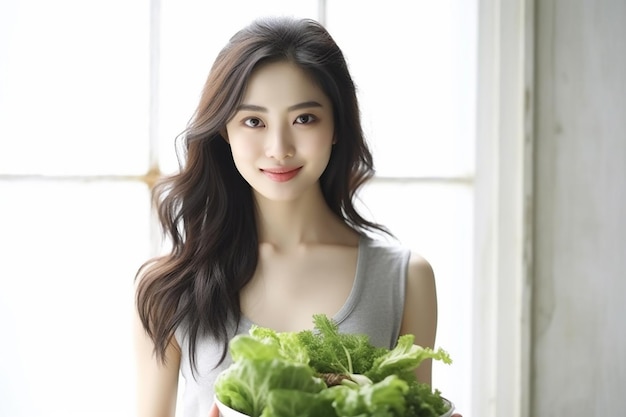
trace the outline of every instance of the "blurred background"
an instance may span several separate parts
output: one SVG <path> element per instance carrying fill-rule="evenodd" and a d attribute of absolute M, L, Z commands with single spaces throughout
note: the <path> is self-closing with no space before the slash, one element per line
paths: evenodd
<path fill-rule="evenodd" d="M 177 170 L 174 141 L 191 116 L 213 59 L 233 33 L 256 17 L 276 14 L 315 18 L 324 24 L 343 50 L 359 91 L 366 136 L 373 149 L 378 175 L 361 193 L 362 206 L 369 217 L 387 225 L 403 243 L 428 258 L 436 272 L 439 300 L 438 346 L 448 350 L 455 362 L 450 366 L 435 364 L 433 383 L 467 417 L 620 415 L 626 407 L 621 391 L 626 385 L 626 327 L 622 322 L 626 292 L 626 223 L 622 214 L 626 201 L 626 3 L 622 1 L 442 0 L 435 1 L 279 0 L 254 1 L 164 0 L 0 0 L 0 416 L 134 416 L 135 387 L 131 325 L 134 274 L 141 263 L 161 249 L 160 233 L 151 213 L 149 187 L 157 177 Z"/>

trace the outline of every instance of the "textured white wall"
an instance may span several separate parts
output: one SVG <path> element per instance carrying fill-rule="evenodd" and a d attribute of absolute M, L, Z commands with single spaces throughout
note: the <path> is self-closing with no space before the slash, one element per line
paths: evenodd
<path fill-rule="evenodd" d="M 563 1 L 550 0 L 537 2 L 537 47 L 536 158 L 535 185 L 536 199 L 534 319 L 531 417 L 565 416 L 623 416 L 626 409 L 626 325 L 626 171 L 626 2 L 619 0 L 581 0 Z"/>

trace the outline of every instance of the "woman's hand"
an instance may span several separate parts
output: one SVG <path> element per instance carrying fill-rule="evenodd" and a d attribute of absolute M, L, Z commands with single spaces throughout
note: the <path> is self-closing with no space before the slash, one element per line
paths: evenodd
<path fill-rule="evenodd" d="M 219 411 L 215 402 L 212 406 L 210 411 L 209 412 L 209 416 L 207 417 L 218 417 L 220 416 Z"/>

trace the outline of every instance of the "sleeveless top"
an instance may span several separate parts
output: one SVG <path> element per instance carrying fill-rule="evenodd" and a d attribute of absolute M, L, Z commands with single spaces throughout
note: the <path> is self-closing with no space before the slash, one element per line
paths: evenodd
<path fill-rule="evenodd" d="M 367 334 L 372 344 L 381 347 L 394 348 L 399 335 L 404 307 L 406 275 L 410 253 L 408 249 L 397 244 L 362 236 L 359 241 L 356 273 L 352 289 L 344 305 L 332 318 L 338 323 L 339 332 L 348 333 Z M 185 380 L 182 407 L 184 417 L 207 417 L 214 400 L 213 385 L 218 374 L 233 363 L 229 355 L 216 367 L 222 352 L 222 344 L 210 337 L 197 337 L 197 371 L 193 374 L 188 351 L 189 345 L 184 324 L 175 331 L 175 337 L 181 348 L 181 360 L 180 371 Z M 238 334 L 247 333 L 253 324 L 249 319 L 242 317 L 237 330 L 232 325 L 229 331 L 231 338 Z"/>

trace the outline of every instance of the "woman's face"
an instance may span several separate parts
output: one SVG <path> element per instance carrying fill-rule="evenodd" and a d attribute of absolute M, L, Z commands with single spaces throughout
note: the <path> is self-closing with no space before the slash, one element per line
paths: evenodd
<path fill-rule="evenodd" d="M 227 137 L 237 169 L 255 192 L 271 200 L 284 201 L 297 199 L 318 186 L 318 182 L 328 163 L 333 143 L 334 125 L 331 101 L 303 70 L 288 62 L 275 62 L 261 65 L 251 75 L 243 99 L 234 116 L 226 125 Z"/>

